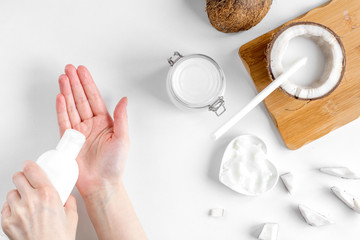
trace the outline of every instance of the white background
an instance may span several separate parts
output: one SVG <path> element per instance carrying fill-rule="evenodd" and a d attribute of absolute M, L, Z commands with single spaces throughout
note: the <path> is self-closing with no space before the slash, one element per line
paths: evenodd
<path fill-rule="evenodd" d="M 343 165 L 360 168 L 360 120 L 355 121 L 296 151 L 287 150 L 263 105 L 254 110 L 223 138 L 215 143 L 208 135 L 238 110 L 256 94 L 254 86 L 238 55 L 239 46 L 325 2 L 321 0 L 275 0 L 268 14 L 260 24 L 246 32 L 234 34 L 224 34 L 215 30 L 208 22 L 205 10 L 205 0 L 101 1 L 56 1 L 41 0 L 23 1 L 13 0 L 0 2 L 0 120 L 1 202 L 5 199 L 6 193 L 12 188 L 11 177 L 14 172 L 20 170 L 21 163 L 27 159 L 35 160 L 43 152 L 56 146 L 59 137 L 56 123 L 55 98 L 58 92 L 57 79 L 67 63 L 82 64 L 89 68 L 111 112 L 121 96 L 129 96 L 129 114 L 132 145 L 124 180 L 133 204 L 149 238 L 159 240 L 193 239 L 220 240 L 254 240 L 264 222 L 276 222 L 280 224 L 279 240 L 321 239 L 334 240 L 340 239 L 353 240 L 360 238 L 360 216 L 350 210 L 330 193 L 329 186 L 338 185 L 360 195 L 360 182 L 339 179 L 319 173 L 318 167 Z M 225 97 L 228 110 L 220 119 L 208 112 L 189 113 L 178 110 L 168 100 L 165 89 L 165 81 L 169 66 L 166 60 L 175 50 L 184 54 L 201 53 L 211 56 L 222 66 L 227 78 L 227 89 Z M 253 134 L 264 140 L 267 145 L 269 158 L 276 164 L 281 172 L 291 171 L 295 174 L 298 187 L 295 195 L 289 196 L 280 182 L 272 192 L 256 198 L 245 197 L 230 190 L 218 182 L 217 177 L 222 155 L 226 145 L 234 137 L 244 133 Z M 297 210 L 297 203 L 303 203 L 331 217 L 337 224 L 328 227 L 314 228 L 305 224 Z M 90 240 L 96 237 L 79 195 L 75 192 L 78 199 L 80 220 L 77 239 Z M 226 217 L 219 219 L 208 218 L 208 209 L 219 206 L 226 208 Z"/>

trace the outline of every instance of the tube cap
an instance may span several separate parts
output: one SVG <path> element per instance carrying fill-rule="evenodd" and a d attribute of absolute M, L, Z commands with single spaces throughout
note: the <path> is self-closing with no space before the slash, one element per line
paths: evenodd
<path fill-rule="evenodd" d="M 81 133 L 75 130 L 71 129 L 67 129 L 60 140 L 56 148 L 56 150 L 60 151 L 64 153 L 70 157 L 71 158 L 75 160 L 86 140 L 86 137 Z"/>

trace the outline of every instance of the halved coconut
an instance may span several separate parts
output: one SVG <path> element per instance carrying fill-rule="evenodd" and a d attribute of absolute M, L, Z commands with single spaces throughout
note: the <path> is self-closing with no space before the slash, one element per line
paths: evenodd
<path fill-rule="evenodd" d="M 291 81 L 291 79 L 282 85 L 281 88 L 287 94 L 298 99 L 305 100 L 313 100 L 325 97 L 335 90 L 342 80 L 345 70 L 346 63 L 345 50 L 343 45 L 337 34 L 327 27 L 317 23 L 311 22 L 296 22 L 286 26 L 278 32 L 270 43 L 267 50 L 267 54 L 268 70 L 271 77 L 274 80 L 285 71 L 282 61 L 291 40 L 297 37 L 302 37 L 310 39 L 319 46 L 325 58 L 325 63 L 324 70 L 321 77 L 307 86 L 301 85 Z"/>

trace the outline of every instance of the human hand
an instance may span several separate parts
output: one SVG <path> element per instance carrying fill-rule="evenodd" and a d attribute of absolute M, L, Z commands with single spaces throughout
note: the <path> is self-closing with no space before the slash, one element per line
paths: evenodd
<path fill-rule="evenodd" d="M 66 65 L 65 72 L 59 78 L 60 93 L 57 97 L 56 105 L 59 129 L 62 136 L 66 129 L 72 128 L 83 133 L 86 137 L 86 141 L 82 149 L 77 158 L 79 169 L 79 177 L 76 185 L 81 195 L 85 198 L 92 195 L 100 190 L 120 183 L 128 152 L 129 146 L 128 126 L 126 109 L 127 103 L 127 98 L 122 98 L 117 105 L 114 112 L 114 121 L 110 116 L 103 100 L 94 82 L 90 73 L 84 66 L 80 66 L 76 69 L 73 65 Z"/>
<path fill-rule="evenodd" d="M 1 211 L 1 224 L 4 231 L 9 238 L 13 240 L 46 240 L 50 239 L 57 240 L 64 240 L 75 239 L 78 217 L 77 213 L 76 200 L 72 195 L 70 196 L 64 207 L 57 192 L 52 185 L 46 174 L 37 164 L 32 161 L 28 161 L 24 163 L 23 172 L 18 172 L 13 175 L 13 182 L 17 189 L 10 191 L 7 195 L 6 201 Z"/>

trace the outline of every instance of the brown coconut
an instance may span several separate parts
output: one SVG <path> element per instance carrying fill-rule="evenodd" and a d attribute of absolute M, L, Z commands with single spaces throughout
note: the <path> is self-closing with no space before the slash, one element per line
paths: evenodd
<path fill-rule="evenodd" d="M 207 0 L 207 4 L 206 9 L 208 16 L 209 20 L 213 27 L 222 32 L 229 33 L 247 30 L 258 24 L 262 20 L 269 10 L 273 0 Z"/>

